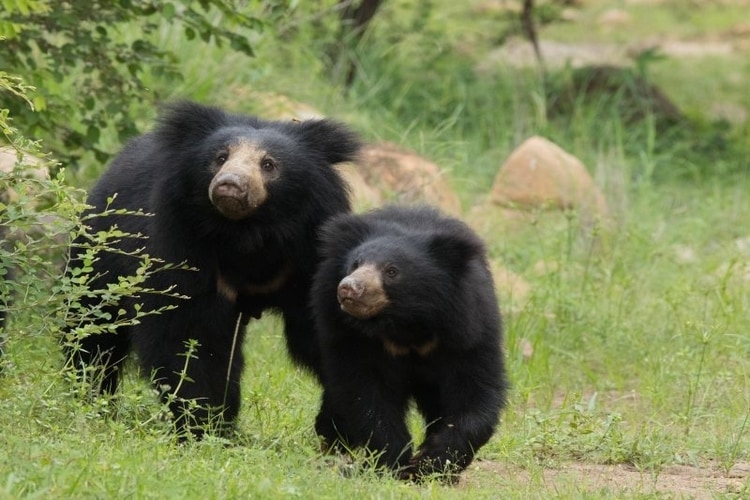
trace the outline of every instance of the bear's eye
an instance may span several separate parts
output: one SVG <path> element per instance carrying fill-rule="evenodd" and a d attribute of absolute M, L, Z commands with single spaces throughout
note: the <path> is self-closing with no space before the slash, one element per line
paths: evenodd
<path fill-rule="evenodd" d="M 397 277 L 399 273 L 399 271 L 395 266 L 391 265 L 390 265 L 385 268 L 385 269 L 384 273 L 386 277 L 391 278 L 391 279 Z"/>
<path fill-rule="evenodd" d="M 221 153 L 216 157 L 215 161 L 217 165 L 222 165 L 227 161 L 228 157 L 229 156 L 225 153 Z"/>
<path fill-rule="evenodd" d="M 264 158 L 261 162 L 261 169 L 266 172 L 272 172 L 276 169 L 276 165 L 274 161 L 272 159 L 268 158 Z"/>

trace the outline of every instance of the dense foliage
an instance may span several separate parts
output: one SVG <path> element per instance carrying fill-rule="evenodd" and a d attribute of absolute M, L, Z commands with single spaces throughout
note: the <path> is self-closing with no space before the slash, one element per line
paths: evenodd
<path fill-rule="evenodd" d="M 165 24 L 181 24 L 185 39 L 199 38 L 207 43 L 226 44 L 247 55 L 254 54 L 248 35 L 262 29 L 263 24 L 258 18 L 245 15 L 234 0 L 180 0 L 172 2 L 127 0 L 89 2 L 85 1 L 24 0 L 16 2 L 3 2 L 3 12 L 0 16 L 0 35 L 5 38 L 0 44 L 0 67 L 7 68 L 37 90 L 33 98 L 33 108 L 0 92 L 0 108 L 8 109 L 27 137 L 43 138 L 47 147 L 65 164 L 73 164 L 85 152 L 92 152 L 100 162 L 113 153 L 103 144 L 102 131 L 112 128 L 122 140 L 137 133 L 133 103 L 144 102 L 154 103 L 161 97 L 155 89 L 144 88 L 143 78 L 148 72 L 176 82 L 182 78 L 175 53 L 155 42 L 154 34 Z"/>

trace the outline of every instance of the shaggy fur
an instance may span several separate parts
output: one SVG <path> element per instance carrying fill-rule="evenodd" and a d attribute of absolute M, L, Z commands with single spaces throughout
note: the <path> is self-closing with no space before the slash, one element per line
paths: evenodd
<path fill-rule="evenodd" d="M 364 447 L 378 455 L 378 464 L 394 469 L 403 478 L 418 478 L 430 473 L 446 473 L 450 478 L 468 466 L 477 450 L 491 438 L 506 400 L 507 385 L 501 339 L 501 317 L 482 241 L 464 223 L 427 208 L 387 207 L 361 216 L 341 215 L 328 222 L 322 230 L 322 262 L 313 283 L 312 302 L 321 342 L 324 393 L 315 428 L 328 447 L 349 449 Z M 411 400 L 415 401 L 426 425 L 426 437 L 414 454 L 405 416 Z"/>
<path fill-rule="evenodd" d="M 135 351 L 145 375 L 155 376 L 155 384 L 169 401 L 179 428 L 200 434 L 208 419 L 218 415 L 225 423 L 234 420 L 240 408 L 240 378 L 243 367 L 242 342 L 244 327 L 233 337 L 240 313 L 244 323 L 270 309 L 279 312 L 284 319 L 287 348 L 294 361 L 318 374 L 319 358 L 309 303 L 309 290 L 318 259 L 316 240 L 318 227 L 332 215 L 350 211 L 347 189 L 332 164 L 352 160 L 359 148 L 358 138 L 344 126 L 326 119 L 297 122 L 267 121 L 189 102 L 169 105 L 154 131 L 131 140 L 89 194 L 90 214 L 100 213 L 105 207 L 144 211 L 154 216 L 115 215 L 87 220 L 93 232 L 116 226 L 130 233 L 147 235 L 147 239 L 123 239 L 116 248 L 127 253 L 145 245 L 145 253 L 172 263 L 184 262 L 198 271 L 173 270 L 156 273 L 147 285 L 160 291 L 169 288 L 190 298 L 181 301 L 151 294 L 124 300 L 106 309 L 114 315 L 120 309 L 131 315 L 139 302 L 145 311 L 169 304 L 179 306 L 171 311 L 143 318 L 137 326 L 119 328 L 115 334 L 92 335 L 76 343 L 64 343 L 68 362 L 81 373 L 93 366 L 100 372 L 101 391 L 112 393 L 117 388 L 123 362 L 130 351 Z M 100 290 L 135 271 L 137 260 L 122 253 L 100 252 L 92 273 L 91 289 Z M 187 378 L 181 381 L 187 342 L 192 338 L 200 345 L 187 365 Z M 76 243 L 71 247 L 70 268 L 80 267 L 81 250 Z M 116 195 L 110 206 L 107 200 Z"/>

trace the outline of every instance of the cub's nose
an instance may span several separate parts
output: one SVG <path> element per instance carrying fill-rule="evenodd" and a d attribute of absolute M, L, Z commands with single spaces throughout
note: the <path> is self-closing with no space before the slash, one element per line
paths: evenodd
<path fill-rule="evenodd" d="M 355 278 L 347 275 L 338 285 L 337 293 L 339 302 L 349 299 L 350 300 L 355 300 L 361 298 L 365 290 L 364 284 Z"/>

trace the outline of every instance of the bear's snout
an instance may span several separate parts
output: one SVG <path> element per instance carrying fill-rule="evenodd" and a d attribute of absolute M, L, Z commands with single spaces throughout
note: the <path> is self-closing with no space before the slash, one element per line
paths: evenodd
<path fill-rule="evenodd" d="M 211 181 L 209 187 L 209 197 L 211 202 L 224 217 L 233 220 L 239 220 L 249 217 L 267 200 L 268 193 L 264 182 L 275 177 L 270 174 L 265 176 L 261 168 L 266 152 L 254 144 L 245 141 L 241 141 L 229 148 L 229 159 L 220 168 Z"/>
<path fill-rule="evenodd" d="M 377 315 L 388 305 L 389 301 L 382 284 L 379 270 L 374 265 L 365 265 L 358 268 L 340 281 L 337 290 L 337 298 L 342 311 L 354 317 L 361 319 L 367 319 Z"/>
<path fill-rule="evenodd" d="M 365 285 L 352 276 L 347 276 L 339 283 L 337 292 L 339 301 L 340 303 L 346 300 L 355 300 L 361 297 L 365 289 Z"/>
<path fill-rule="evenodd" d="M 254 208 L 249 205 L 248 194 L 248 184 L 245 178 L 233 172 L 220 172 L 213 179 L 209 187 L 209 197 L 213 205 L 226 217 L 234 220 L 238 220 L 249 215 Z"/>
<path fill-rule="evenodd" d="M 244 183 L 240 176 L 234 173 L 226 173 L 219 176 L 214 180 L 213 192 L 213 198 L 227 197 L 240 199 L 246 197 L 247 193 L 246 183 Z"/>

